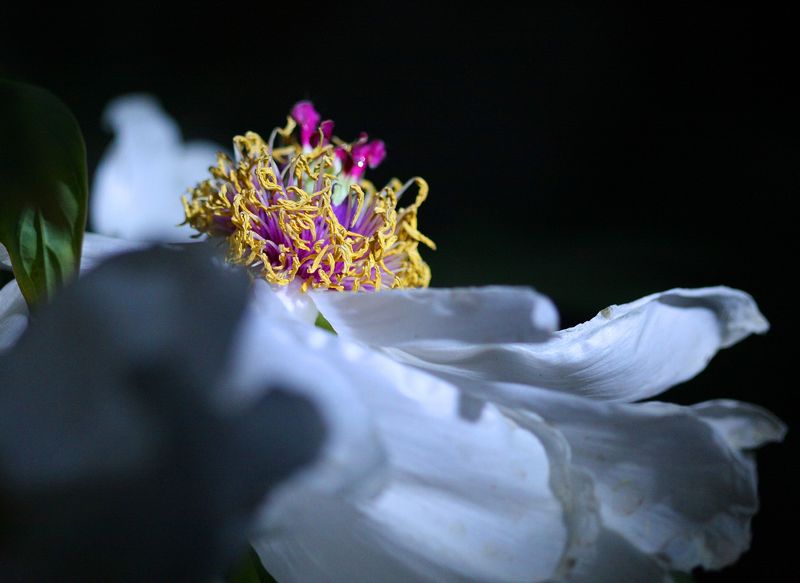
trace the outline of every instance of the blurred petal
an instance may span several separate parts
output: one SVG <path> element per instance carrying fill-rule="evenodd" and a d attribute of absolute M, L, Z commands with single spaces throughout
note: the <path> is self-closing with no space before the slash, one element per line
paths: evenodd
<path fill-rule="evenodd" d="M 28 318 L 28 312 L 26 303 L 15 280 L 13 280 L 0 289 L 0 352 L 12 346 L 27 326 Z"/>
<path fill-rule="evenodd" d="M 215 164 L 216 152 L 223 150 L 214 144 L 205 142 L 182 143 L 179 127 L 163 110 L 154 98 L 146 95 L 129 95 L 117 99 L 110 103 L 105 113 L 105 119 L 116 135 L 96 170 L 90 203 L 92 222 L 95 231 L 107 235 L 141 241 L 188 241 L 194 232 L 189 226 L 178 227 L 184 219 L 181 197 L 188 189 L 207 177 L 209 167 Z"/>
<path fill-rule="evenodd" d="M 730 564 L 749 546 L 749 524 L 758 507 L 755 466 L 748 454 L 740 450 L 738 445 L 782 440 L 786 428 L 774 417 L 755 413 L 752 406 L 728 401 L 699 405 L 696 409 L 656 402 L 632 405 L 604 403 L 519 385 L 497 385 L 494 389 L 495 398 L 520 415 L 526 410 L 542 417 L 564 435 L 571 447 L 573 463 L 589 471 L 594 479 L 604 524 L 627 538 L 630 543 L 645 553 L 663 557 L 673 569 L 688 571 L 697 566 L 714 569 Z M 736 428 L 732 435 L 759 435 L 758 442 L 749 437 L 739 440 L 730 438 L 732 426 Z"/>
<path fill-rule="evenodd" d="M 357 395 L 385 453 L 388 469 L 378 490 L 367 496 L 338 496 L 317 490 L 313 496 L 298 482 L 284 488 L 287 498 L 271 500 L 269 526 L 275 533 L 257 541 L 255 546 L 271 573 L 281 580 L 479 581 L 498 580 L 549 580 L 568 542 L 561 503 L 551 490 L 548 454 L 540 441 L 530 432 L 513 423 L 490 404 L 474 424 L 459 418 L 457 388 L 436 378 L 397 363 L 373 351 L 294 321 L 271 324 L 277 330 L 292 330 L 293 341 L 273 336 L 274 357 L 284 368 L 309 370 L 314 363 L 320 393 L 339 394 L 341 381 Z"/>
<path fill-rule="evenodd" d="M 265 287 L 259 295 L 264 296 L 268 295 L 273 302 L 276 297 L 281 302 L 288 313 L 298 320 L 311 324 L 314 324 L 319 312 L 311 298 L 309 293 L 305 293 L 300 291 L 301 284 L 298 280 L 294 280 L 286 286 L 271 286 L 272 295 L 268 294 Z M 260 286 L 265 283 L 259 283 Z"/>
<path fill-rule="evenodd" d="M 117 255 L 128 252 L 142 249 L 149 246 L 145 243 L 112 237 L 86 232 L 84 236 L 81 261 L 81 272 L 90 270 L 94 268 L 103 261 Z"/>
<path fill-rule="evenodd" d="M 700 373 L 719 349 L 730 346 L 752 333 L 764 333 L 769 325 L 749 295 L 741 291 L 723 287 L 696 289 L 677 289 L 648 296 L 632 303 L 607 308 L 593 319 L 576 327 L 557 332 L 551 340 L 539 343 L 481 344 L 405 344 L 388 350 L 396 358 L 448 378 L 461 376 L 473 383 L 507 382 L 525 384 L 609 401 L 634 401 L 653 396 Z M 473 323 L 477 331 L 490 323 Z M 397 314 L 398 319 L 409 318 L 404 314 Z"/>
<path fill-rule="evenodd" d="M 476 288 L 386 290 L 379 293 L 358 293 L 314 292 L 310 294 L 320 311 L 341 336 L 376 346 L 419 347 L 420 351 L 439 345 L 437 341 L 454 341 L 466 343 L 540 342 L 550 337 L 558 325 L 558 315 L 550 299 L 528 288 L 492 286 Z"/>
<path fill-rule="evenodd" d="M 94 268 L 103 261 L 119 254 L 142 249 L 149 245 L 145 243 L 101 235 L 85 231 L 83 240 L 81 262 L 81 272 L 85 272 Z M 11 270 L 11 263 L 5 248 L 0 245 L 0 267 Z"/>
<path fill-rule="evenodd" d="M 195 244 L 178 250 L 156 249 L 115 258 L 61 290 L 50 303 L 39 306 L 29 328 L 12 349 L 0 355 L 0 471 L 3 494 L 3 548 L 0 575 L 1 581 L 215 581 L 240 553 L 257 510 L 269 490 L 314 458 L 327 433 L 313 404 L 274 385 L 274 378 L 260 377 L 263 396 L 245 404 L 234 402 L 225 370 L 248 296 L 249 281 L 243 271 L 215 266 L 209 249 Z"/>

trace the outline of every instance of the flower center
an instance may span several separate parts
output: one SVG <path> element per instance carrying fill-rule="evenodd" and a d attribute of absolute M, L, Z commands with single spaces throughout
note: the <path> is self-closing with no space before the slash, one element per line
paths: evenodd
<path fill-rule="evenodd" d="M 379 290 L 383 288 L 426 287 L 430 280 L 430 269 L 418 253 L 419 242 L 435 250 L 435 244 L 417 230 L 417 210 L 427 196 L 428 186 L 422 178 L 414 178 L 404 185 L 395 179 L 379 191 L 363 177 L 364 169 L 378 165 L 385 155 L 383 141 L 368 142 L 364 133 L 356 143 L 335 146 L 329 142 L 333 123 L 327 120 L 318 125 L 319 117 L 309 102 L 302 102 L 294 108 L 285 128 L 275 130 L 268 143 L 253 131 L 234 139 L 235 161 L 219 153 L 217 166 L 210 169 L 212 178 L 201 183 L 191 191 L 191 200 L 183 199 L 187 223 L 204 235 L 228 238 L 230 261 L 250 266 L 272 284 L 287 285 L 299 277 L 303 292 L 310 287 L 337 290 Z M 397 210 L 398 198 L 412 186 L 417 186 L 417 195 L 413 204 Z M 287 144 L 273 149 L 273 141 L 280 135 Z M 293 131 L 299 122 L 301 129 L 301 143 L 294 138 Z"/>

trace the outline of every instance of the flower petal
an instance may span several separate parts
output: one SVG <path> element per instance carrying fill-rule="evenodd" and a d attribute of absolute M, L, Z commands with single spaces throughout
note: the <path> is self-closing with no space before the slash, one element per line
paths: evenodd
<path fill-rule="evenodd" d="M 377 495 L 352 497 L 322 493 L 298 498 L 288 512 L 285 500 L 273 500 L 270 505 L 284 520 L 274 519 L 269 523 L 275 534 L 256 541 L 255 546 L 270 571 L 280 580 L 481 581 L 550 580 L 568 541 L 561 503 L 551 490 L 548 455 L 540 441 L 530 432 L 516 425 L 490 404 L 473 424 L 458 416 L 458 390 L 448 383 L 394 362 L 379 353 L 295 322 L 282 322 L 277 328 L 295 333 L 293 341 L 272 338 L 269 351 L 258 352 L 263 360 L 276 345 L 276 367 L 296 368 L 313 355 L 319 362 L 318 385 L 329 394 L 339 392 L 338 376 L 342 374 L 368 413 L 384 451 L 389 468 L 384 485 Z"/>
<path fill-rule="evenodd" d="M 738 449 L 752 449 L 760 447 L 769 442 L 782 440 L 786 432 L 786 427 L 777 417 L 767 410 L 752 404 L 723 399 L 701 403 L 691 407 L 703 420 L 712 425 L 717 432 L 725 438 L 731 447 Z"/>
<path fill-rule="evenodd" d="M 13 280 L 0 289 L 0 352 L 12 346 L 23 332 L 27 326 L 28 318 L 28 312 L 26 303 L 15 280 Z"/>
<path fill-rule="evenodd" d="M 14 344 L 19 336 L 27 326 L 28 318 L 27 306 L 16 282 L 12 280 L 0 290 L 0 352 Z M 86 232 L 84 236 L 81 261 L 81 273 L 92 269 L 104 260 L 118 254 L 143 248 L 144 244 L 95 234 Z M 0 268 L 11 269 L 11 263 L 6 249 L 0 244 Z"/>
<path fill-rule="evenodd" d="M 663 557 L 673 569 L 688 571 L 697 566 L 714 569 L 733 563 L 749 544 L 749 523 L 758 506 L 755 465 L 749 455 L 738 449 L 741 444 L 749 445 L 782 439 L 786 428 L 774 417 L 756 413 L 752 406 L 728 401 L 701 404 L 695 409 L 665 403 L 623 404 L 605 403 L 520 385 L 498 385 L 492 390 L 496 399 L 520 415 L 526 410 L 542 417 L 564 435 L 571 447 L 573 463 L 589 472 L 594 479 L 604 525 L 621 534 L 642 552 Z"/>
<path fill-rule="evenodd" d="M 528 288 L 493 286 L 491 287 L 439 289 L 407 289 L 355 294 L 330 292 L 313 292 L 311 296 L 321 312 L 341 336 L 376 346 L 405 346 L 424 341 L 451 340 L 474 343 L 519 342 L 540 342 L 548 338 L 558 325 L 557 312 L 549 299 Z"/>
<path fill-rule="evenodd" d="M 700 373 L 719 349 L 730 346 L 752 333 L 764 333 L 769 327 L 750 295 L 741 291 L 723 287 L 696 289 L 676 289 L 648 296 L 629 304 L 608 307 L 592 320 L 578 326 L 558 332 L 548 342 L 496 344 L 405 344 L 389 351 L 396 358 L 448 378 L 463 376 L 473 382 L 511 382 L 578 394 L 596 399 L 615 401 L 635 401 L 653 396 Z M 397 319 L 411 318 L 405 314 L 397 313 Z"/>
<path fill-rule="evenodd" d="M 561 432 L 533 412 L 501 407 L 501 411 L 517 423 L 533 432 L 540 440 L 548 453 L 551 473 L 551 487 L 563 504 L 566 523 L 570 534 L 568 547 L 563 555 L 553 580 L 580 583 L 617 583 L 621 581 L 633 583 L 669 582 L 666 565 L 660 560 L 638 549 L 622 536 L 605 526 L 601 517 L 600 504 L 595 494 L 595 483 L 591 474 L 573 463 L 571 446 Z"/>
<path fill-rule="evenodd" d="M 96 267 L 99 263 L 116 255 L 145 248 L 149 245 L 143 242 L 131 241 L 114 237 L 110 237 L 85 231 L 83 240 L 81 262 L 81 272 L 83 273 Z M 12 268 L 9 256 L 5 248 L 0 244 L 0 267 L 8 270 Z"/>
<path fill-rule="evenodd" d="M 90 270 L 97 266 L 101 262 L 114 256 L 124 253 L 145 248 L 149 245 L 146 243 L 105 236 L 94 233 L 86 232 L 84 235 L 81 260 L 81 272 Z"/>
<path fill-rule="evenodd" d="M 194 232 L 189 226 L 177 227 L 185 220 L 180 196 L 207 175 L 209 166 L 214 165 L 216 152 L 223 149 L 214 144 L 203 142 L 182 143 L 179 127 L 162 109 L 155 99 L 146 95 L 129 95 L 117 99 L 108 105 L 104 117 L 115 133 L 114 140 L 101 161 L 95 174 L 91 199 L 92 223 L 95 230 L 103 234 L 141 241 L 187 241 Z"/>
<path fill-rule="evenodd" d="M 654 557 L 643 552 L 638 549 L 622 536 L 611 530 L 604 528 L 595 540 L 589 557 L 576 563 L 575 568 L 564 580 L 573 583 L 672 583 L 673 579 L 668 573 L 666 568 Z"/>
<path fill-rule="evenodd" d="M 4 540 L 0 580 L 56 581 L 119 580 L 208 581 L 236 560 L 257 507 L 271 488 L 313 458 L 326 433 L 311 403 L 277 390 L 242 407 L 230 401 L 226 371 L 235 330 L 248 300 L 250 283 L 245 273 L 215 266 L 209 249 L 196 245 L 180 251 L 160 249 L 118 257 L 60 291 L 49 303 L 38 306 L 29 330 L 11 351 L 0 355 L 0 467 L 4 503 L 15 510 L 4 526 L 13 534 Z"/>
<path fill-rule="evenodd" d="M 312 342 L 325 333 L 296 320 L 266 282 L 258 280 L 253 287 L 253 296 L 233 353 L 235 359 L 228 374 L 231 386 L 245 398 L 256 399 L 263 390 L 274 387 L 300 394 L 313 402 L 322 416 L 328 432 L 326 442 L 317 462 L 301 476 L 302 485 L 288 487 L 284 497 L 301 500 L 305 494 L 312 496 L 320 493 L 347 496 L 358 490 L 373 493 L 375 485 L 367 479 L 379 474 L 385 466 L 385 453 L 367 409 L 352 388 L 352 382 L 324 353 L 313 346 Z"/>

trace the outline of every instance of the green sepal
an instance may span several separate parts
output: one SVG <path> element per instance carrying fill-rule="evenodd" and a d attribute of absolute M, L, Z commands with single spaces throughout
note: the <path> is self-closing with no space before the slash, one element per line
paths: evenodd
<path fill-rule="evenodd" d="M 327 331 L 335 335 L 337 335 L 336 331 L 327 319 L 323 316 L 321 312 L 319 312 L 315 321 L 315 326 L 322 329 Z"/>

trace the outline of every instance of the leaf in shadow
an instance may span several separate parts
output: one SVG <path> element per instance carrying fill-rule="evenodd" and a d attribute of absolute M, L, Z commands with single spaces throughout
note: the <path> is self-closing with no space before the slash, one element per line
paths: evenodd
<path fill-rule="evenodd" d="M 0 80 L 0 243 L 6 247 L 20 288 L 29 306 L 50 297 L 55 291 L 79 269 L 82 239 L 86 221 L 88 190 L 85 147 L 78 123 L 64 103 L 45 90 L 22 83 Z"/>

